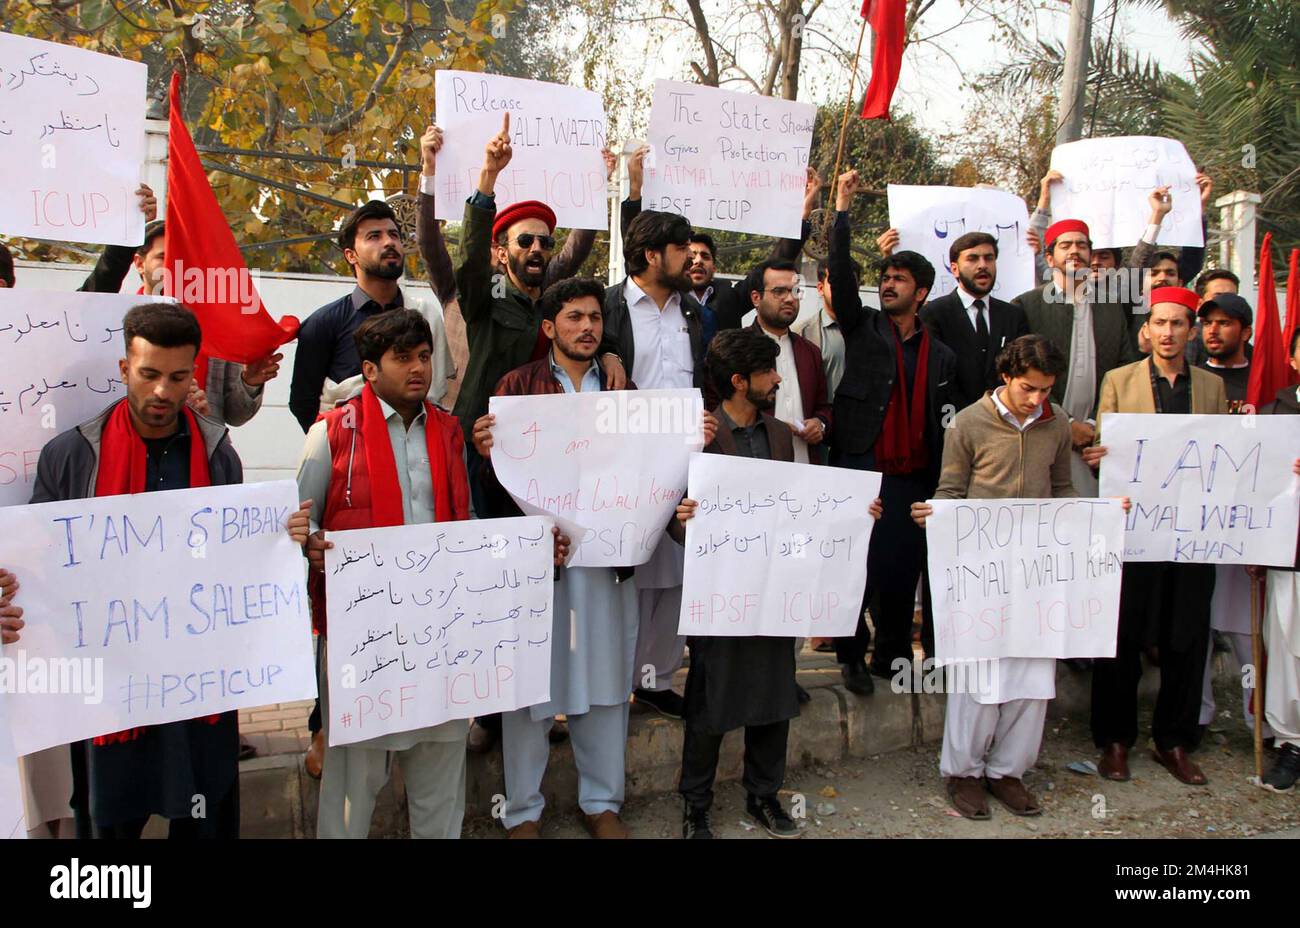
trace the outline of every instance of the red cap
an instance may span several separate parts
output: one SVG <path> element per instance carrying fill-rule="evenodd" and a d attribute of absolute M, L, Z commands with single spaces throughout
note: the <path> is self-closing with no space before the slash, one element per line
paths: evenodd
<path fill-rule="evenodd" d="M 1149 301 L 1152 307 L 1159 303 L 1174 303 L 1179 304 L 1196 313 L 1200 302 L 1199 298 L 1195 292 L 1189 289 L 1181 287 L 1166 286 L 1150 290 Z"/>
<path fill-rule="evenodd" d="M 1069 219 L 1058 221 L 1047 228 L 1045 235 L 1045 248 L 1050 250 L 1058 236 L 1068 232 L 1079 232 L 1090 239 L 1090 232 L 1087 224 L 1080 220 Z"/>
<path fill-rule="evenodd" d="M 529 200 L 516 203 L 504 209 L 496 215 L 492 229 L 492 236 L 494 241 L 513 224 L 522 220 L 533 218 L 539 219 L 546 223 L 549 231 L 553 233 L 557 223 L 555 214 L 551 208 L 544 203 L 534 200 Z"/>

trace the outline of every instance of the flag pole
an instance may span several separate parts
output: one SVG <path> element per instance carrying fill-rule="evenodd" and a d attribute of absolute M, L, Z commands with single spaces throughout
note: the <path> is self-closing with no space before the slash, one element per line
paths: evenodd
<path fill-rule="evenodd" d="M 850 80 L 837 146 L 837 151 L 835 165 L 828 187 L 829 193 L 827 209 L 832 209 L 838 180 L 848 122 L 854 99 L 853 94 L 860 53 L 868 21 L 864 15 L 851 68 Z"/>
<path fill-rule="evenodd" d="M 1260 601 L 1262 597 L 1263 585 L 1259 578 L 1251 576 L 1251 616 L 1252 658 L 1254 670 L 1254 685 L 1252 689 L 1253 721 L 1253 738 L 1256 784 L 1261 783 L 1263 775 L 1262 698 L 1264 680 L 1262 666 L 1263 659 L 1261 633 Z"/>

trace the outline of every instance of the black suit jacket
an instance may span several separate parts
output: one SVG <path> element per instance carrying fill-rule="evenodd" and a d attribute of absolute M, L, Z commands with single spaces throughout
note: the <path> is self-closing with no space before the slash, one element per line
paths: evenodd
<path fill-rule="evenodd" d="M 895 333 L 886 313 L 863 305 L 849 259 L 850 230 L 847 213 L 837 211 L 831 234 L 828 274 L 837 320 L 845 341 L 845 370 L 836 392 L 833 404 L 835 431 L 832 440 L 833 453 L 864 454 L 873 449 L 881 429 L 898 369 Z M 951 392 L 956 370 L 955 352 L 939 340 L 931 336 L 927 371 L 926 438 L 930 456 L 930 478 L 937 481 L 942 452 L 944 407 L 953 403 Z"/>
<path fill-rule="evenodd" d="M 1024 311 L 1019 307 L 991 297 L 985 297 L 990 342 L 986 353 L 981 355 L 975 330 L 958 293 L 954 291 L 925 305 L 919 315 L 931 335 L 952 349 L 956 355 L 956 371 L 952 397 L 957 412 L 980 399 L 986 390 L 998 385 L 999 379 L 996 373 L 996 359 L 1002 348 L 1016 338 L 1029 333 L 1029 327 Z"/>

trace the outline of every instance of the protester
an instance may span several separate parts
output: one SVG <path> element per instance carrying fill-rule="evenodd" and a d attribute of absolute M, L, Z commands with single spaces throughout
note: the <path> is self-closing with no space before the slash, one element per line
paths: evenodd
<path fill-rule="evenodd" d="M 201 342 L 201 331 L 195 316 L 181 305 L 161 302 L 134 306 L 123 318 L 125 357 L 118 362 L 127 395 L 90 420 L 58 435 L 41 449 L 31 503 L 242 483 L 242 467 L 223 424 L 195 413 L 185 405 Z M 170 837 L 238 837 L 239 829 L 237 712 L 228 713 L 111 733 L 72 745 L 73 800 L 79 838 L 139 838 L 151 814 L 168 818 Z M 307 503 L 288 520 L 288 532 L 300 545 L 307 539 Z M 192 816 L 193 796 L 206 798 L 206 816 Z"/>
<path fill-rule="evenodd" d="M 1265 581 L 1266 601 L 1263 619 L 1263 642 L 1267 652 L 1264 687 L 1264 709 L 1265 719 L 1274 736 L 1277 755 L 1270 769 L 1264 775 L 1260 785 L 1275 792 L 1291 791 L 1300 773 L 1300 539 L 1298 539 L 1296 560 L 1291 568 L 1252 568 L 1252 572 Z M 1261 409 L 1262 414 L 1300 414 L 1300 388 L 1290 385 L 1279 389 L 1275 401 Z M 1289 347 L 1290 363 L 1293 370 L 1300 372 L 1300 328 L 1292 336 Z M 1296 463 L 1296 472 L 1300 475 L 1300 462 Z"/>
<path fill-rule="evenodd" d="M 1205 669 L 1210 632 L 1210 605 L 1215 576 L 1213 564 L 1129 561 L 1123 570 L 1116 656 L 1093 661 L 1091 728 L 1095 745 L 1103 751 L 1097 769 L 1103 778 L 1122 781 L 1130 779 L 1128 755 L 1138 739 L 1137 691 L 1142 672 L 1141 654 L 1152 647 L 1157 649 L 1161 680 L 1152 725 L 1155 759 L 1184 784 L 1205 785 L 1206 776 L 1188 755 L 1199 745 L 1200 682 Z M 1144 326 L 1154 348 L 1150 357 L 1108 372 L 1102 384 L 1098 420 L 1103 413 L 1222 414 L 1228 411 L 1222 380 L 1185 362 L 1184 351 L 1198 303 L 1196 295 L 1187 289 L 1167 287 L 1150 292 L 1151 310 Z M 1107 451 L 1100 437 L 1082 455 L 1090 467 L 1097 468 Z"/>
<path fill-rule="evenodd" d="M 354 336 L 365 382 L 358 394 L 328 413 L 309 430 L 298 471 L 299 489 L 313 501 L 310 512 L 313 531 L 306 544 L 313 623 L 322 641 L 322 664 L 328 664 L 328 633 L 323 566 L 329 531 L 462 520 L 472 517 L 460 424 L 426 399 L 433 370 L 433 336 L 427 320 L 415 310 L 401 309 L 378 314 L 360 324 Z M 317 837 L 367 837 L 377 795 L 387 780 L 394 753 L 401 759 L 412 837 L 459 837 L 464 809 L 466 720 L 456 720 L 340 746 L 328 745 L 331 694 L 327 675 L 321 675 L 322 734 L 326 740 L 317 819 Z M 568 542 L 557 534 L 557 558 Z"/>
<path fill-rule="evenodd" d="M 983 232 L 968 232 L 957 238 L 949 248 L 949 269 L 958 283 L 950 294 L 927 303 L 920 316 L 930 334 L 956 352 L 957 364 L 953 395 L 955 411 L 960 411 L 979 399 L 997 383 L 996 361 L 1004 346 L 1030 331 L 1023 309 L 990 296 L 997 279 L 998 242 L 994 236 Z"/>
<path fill-rule="evenodd" d="M 829 264 L 820 260 L 817 264 L 817 290 L 821 300 L 821 307 L 818 313 L 795 325 L 792 330 L 816 347 L 822 355 L 827 386 L 827 400 L 833 404 L 835 392 L 844 373 L 845 347 L 844 338 L 835 314 L 829 279 Z M 857 261 L 850 259 L 855 284 L 860 287 L 862 270 Z"/>
<path fill-rule="evenodd" d="M 781 804 L 778 794 L 784 782 L 789 720 L 799 714 L 793 642 L 790 638 L 755 636 L 693 636 L 685 702 L 685 730 L 679 791 L 684 798 L 683 837 L 689 839 L 712 838 L 711 819 L 713 788 L 723 735 L 743 726 L 745 747 L 743 784 L 747 794 L 746 813 L 773 837 L 797 837 L 802 833 Z M 794 460 L 793 433 L 789 426 L 770 415 L 782 379 L 776 369 L 779 347 L 753 328 L 721 331 L 710 346 L 706 362 L 717 393 L 724 398 L 713 412 L 718 421 L 716 434 L 704 452 L 780 461 Z M 674 530 L 679 540 L 684 540 L 684 524 L 694 516 L 696 501 L 685 497 L 676 510 L 680 524 Z M 881 514 L 881 500 L 876 499 L 869 513 L 877 519 Z"/>
<path fill-rule="evenodd" d="M 934 499 L 1056 498 L 1077 496 L 1070 477 L 1071 436 L 1068 422 L 1061 408 L 1050 400 L 1053 381 L 1065 371 L 1066 361 L 1059 348 L 1041 335 L 1024 335 L 1013 340 L 997 357 L 997 372 L 1004 383 L 958 413 L 945 440 L 942 470 Z M 967 819 L 989 819 L 986 790 L 1015 815 L 1034 816 L 1043 811 L 1036 797 L 1024 786 L 1023 777 L 1037 760 L 1048 702 L 1055 697 L 1055 660 L 1050 658 L 1004 658 L 991 660 L 990 690 L 971 692 L 960 686 L 949 686 L 940 767 L 953 808 Z M 911 505 L 911 517 L 921 527 L 934 510 L 930 503 L 920 500 Z"/>
<path fill-rule="evenodd" d="M 1070 219 L 1054 223 L 1045 233 L 1045 257 L 1053 275 L 1050 283 L 1017 296 L 1012 303 L 1023 308 L 1031 332 L 1043 335 L 1063 350 L 1068 368 L 1054 381 L 1053 401 L 1062 407 L 1070 423 L 1074 451 L 1072 481 L 1077 491 L 1086 496 L 1096 496 L 1096 479 L 1079 455 L 1093 442 L 1096 432 L 1098 387 L 1107 372 L 1138 357 L 1129 325 L 1129 311 L 1125 303 L 1098 300 L 1087 285 L 1091 254 L 1091 241 L 1086 223 Z M 1153 212 L 1161 207 L 1153 202 Z"/>
<path fill-rule="evenodd" d="M 831 465 L 883 472 L 884 516 L 873 532 L 868 554 L 868 582 L 854 635 L 836 638 L 836 655 L 846 689 L 861 696 L 874 692 L 871 676 L 894 677 L 894 664 L 901 659 L 910 667 L 913 659 L 912 634 L 918 579 L 922 588 L 922 644 L 927 656 L 935 653 L 928 583 L 923 577 L 926 558 L 924 532 L 907 516 L 911 503 L 931 497 L 937 482 L 943 442 L 943 415 L 951 400 L 957 362 L 951 349 L 925 331 L 918 314 L 934 282 L 934 269 L 919 253 L 907 251 L 893 253 L 880 264 L 880 311 L 863 306 L 849 258 L 850 227 L 849 210 L 862 182 L 853 169 L 839 177 L 828 261 L 830 285 L 838 321 L 845 339 L 845 372 L 836 394 Z M 869 608 L 878 635 L 869 672 L 865 660 L 872 638 L 862 614 Z"/>

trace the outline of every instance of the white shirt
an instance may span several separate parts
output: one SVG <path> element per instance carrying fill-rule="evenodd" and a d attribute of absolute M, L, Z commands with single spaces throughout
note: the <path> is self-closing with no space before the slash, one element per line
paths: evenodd
<path fill-rule="evenodd" d="M 681 310 L 681 295 L 676 292 L 672 293 L 662 309 L 628 276 L 624 287 L 633 333 L 634 359 L 631 377 L 639 389 L 658 389 L 691 388 L 694 384 L 694 363 L 687 324 Z"/>
<path fill-rule="evenodd" d="M 774 413 L 776 418 L 791 425 L 797 432 L 802 431 L 804 423 L 802 395 L 793 350 L 792 341 L 788 332 L 778 337 L 761 326 L 760 330 L 778 343 L 780 351 L 776 369 L 781 381 L 778 388 Z M 796 433 L 793 437 L 795 463 L 809 463 L 808 444 Z"/>
<path fill-rule="evenodd" d="M 976 297 L 970 294 L 959 284 L 955 290 L 964 308 L 973 331 L 978 332 L 977 313 L 973 305 L 976 299 L 983 301 L 983 309 L 986 326 L 991 332 L 990 321 L 990 299 L 988 295 L 981 297 Z M 1004 346 L 998 346 L 997 350 Z"/>
<path fill-rule="evenodd" d="M 1004 420 L 1022 432 L 1040 418 L 1044 407 L 1040 406 L 1021 423 L 1003 402 L 1001 394 L 1005 387 L 1000 387 L 993 391 L 992 397 L 998 412 Z"/>

